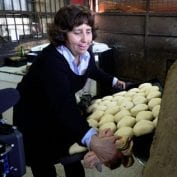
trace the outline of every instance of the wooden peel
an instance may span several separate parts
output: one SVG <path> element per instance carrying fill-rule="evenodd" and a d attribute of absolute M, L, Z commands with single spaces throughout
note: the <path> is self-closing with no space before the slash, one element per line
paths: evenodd
<path fill-rule="evenodd" d="M 129 146 L 131 139 L 129 137 L 123 136 L 125 137 L 121 137 L 117 140 L 116 140 L 115 144 L 116 144 L 118 150 L 121 151 L 126 150 Z"/>
<path fill-rule="evenodd" d="M 132 149 L 133 145 L 133 141 L 128 137 L 122 137 L 115 142 L 115 143 L 117 147 L 118 151 L 120 151 L 123 155 L 122 157 L 122 161 L 121 161 L 124 167 L 129 167 L 133 165 L 134 161 Z"/>

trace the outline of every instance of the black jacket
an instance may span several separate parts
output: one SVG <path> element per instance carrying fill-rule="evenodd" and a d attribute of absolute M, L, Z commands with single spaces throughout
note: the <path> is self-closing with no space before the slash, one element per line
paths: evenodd
<path fill-rule="evenodd" d="M 14 123 L 23 134 L 24 140 L 27 163 L 30 163 L 31 159 L 42 159 L 45 154 L 45 159 L 55 161 L 60 157 L 65 156 L 68 152 L 69 147 L 75 142 L 81 143 L 81 140 L 84 135 L 90 128 L 86 120 L 82 117 L 75 99 L 75 93 L 83 87 L 86 82 L 87 78 L 91 78 L 111 86 L 113 77 L 105 73 L 96 67 L 93 55 L 92 56 L 85 74 L 81 76 L 76 74 L 70 69 L 69 65 L 62 55 L 58 52 L 54 46 L 50 44 L 49 46 L 45 48 L 39 56 L 33 63 L 29 70 L 17 87 L 21 97 L 19 102 L 14 108 Z"/>

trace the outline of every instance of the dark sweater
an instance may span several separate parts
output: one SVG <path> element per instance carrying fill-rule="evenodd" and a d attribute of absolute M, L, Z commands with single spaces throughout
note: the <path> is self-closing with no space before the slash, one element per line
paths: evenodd
<path fill-rule="evenodd" d="M 93 55 L 92 55 L 87 69 L 84 75 L 77 75 L 70 69 L 69 65 L 63 56 L 56 50 L 54 46 L 50 45 L 45 48 L 29 69 L 29 72 L 23 77 L 22 81 L 18 84 L 17 88 L 20 92 L 21 98 L 17 105 L 14 108 L 14 123 L 23 134 L 27 160 L 30 164 L 30 159 L 35 157 L 37 154 L 41 159 L 45 152 L 51 151 L 49 155 L 45 154 L 48 160 L 55 160 L 64 155 L 67 154 L 69 147 L 75 142 L 81 143 L 81 140 L 85 134 L 90 128 L 86 120 L 82 117 L 75 99 L 75 94 L 78 90 L 82 89 L 86 82 L 87 78 L 91 78 L 111 86 L 113 77 L 105 73 L 96 67 Z"/>

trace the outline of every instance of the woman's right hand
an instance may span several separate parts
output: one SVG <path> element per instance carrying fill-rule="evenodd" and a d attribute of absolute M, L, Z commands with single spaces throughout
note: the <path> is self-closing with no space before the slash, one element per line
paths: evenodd
<path fill-rule="evenodd" d="M 102 163 L 107 164 L 112 163 L 117 160 L 117 149 L 115 145 L 116 137 L 112 135 L 108 136 L 102 136 L 100 137 L 96 135 L 93 135 L 91 140 L 90 147 L 93 152 L 94 150 L 94 152 L 98 158 L 99 158 Z"/>

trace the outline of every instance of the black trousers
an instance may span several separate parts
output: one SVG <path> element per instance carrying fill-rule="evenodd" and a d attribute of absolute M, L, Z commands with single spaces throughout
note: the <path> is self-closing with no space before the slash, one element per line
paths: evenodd
<path fill-rule="evenodd" d="M 43 162 L 39 164 L 35 164 L 31 165 L 31 169 L 34 177 L 57 177 L 57 175 L 55 167 L 53 164 L 50 164 L 46 162 Z M 85 172 L 83 166 L 80 161 L 75 161 L 77 162 L 74 162 L 70 164 L 64 165 L 65 176 L 68 177 L 85 177 Z M 59 176 L 61 175 L 59 174 L 58 174 Z"/>

